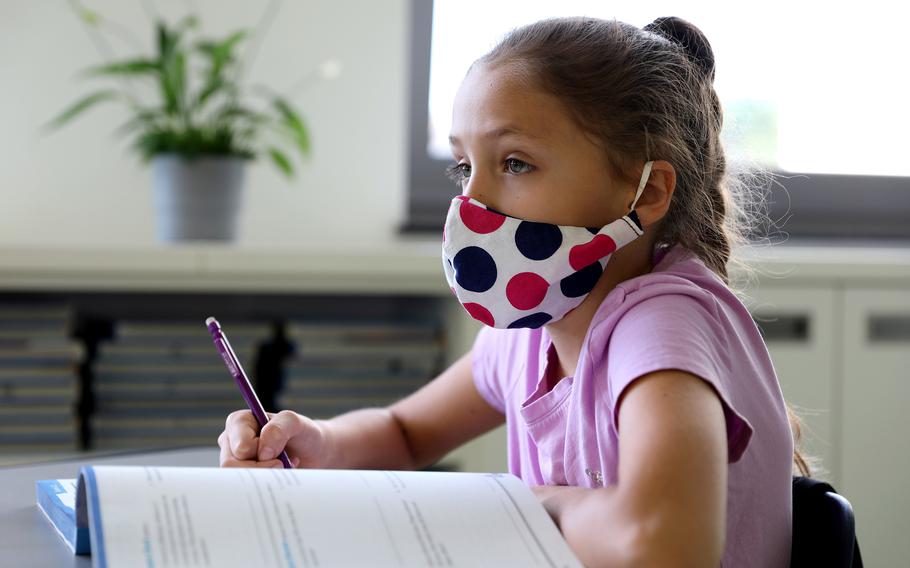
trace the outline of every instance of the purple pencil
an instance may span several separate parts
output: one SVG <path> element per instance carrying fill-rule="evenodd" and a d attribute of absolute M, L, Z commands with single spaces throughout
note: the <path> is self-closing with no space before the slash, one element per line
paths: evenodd
<path fill-rule="evenodd" d="M 227 366 L 247 405 L 258 422 L 260 429 L 268 422 L 268 417 L 251 384 L 218 321 L 213 317 L 208 317 L 205 322 L 206 326 L 211 334 L 216 348 Z M 285 468 L 292 469 L 293 467 L 285 451 L 281 451 L 278 457 Z"/>

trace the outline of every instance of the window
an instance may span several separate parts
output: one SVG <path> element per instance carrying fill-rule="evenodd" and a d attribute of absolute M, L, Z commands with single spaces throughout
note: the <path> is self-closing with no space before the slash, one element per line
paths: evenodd
<path fill-rule="evenodd" d="M 781 174 L 771 191 L 771 216 L 776 219 L 787 216 L 783 229 L 794 238 L 910 238 L 910 161 L 907 157 L 910 116 L 906 95 L 910 90 L 910 75 L 900 72 L 906 50 L 900 35 L 887 30 L 888 22 L 901 21 L 898 5 L 875 0 L 841 11 L 812 2 L 765 2 L 747 7 L 697 1 L 685 3 L 605 3 L 601 0 L 513 0 L 493 2 L 486 0 L 413 0 L 413 20 L 410 151 L 410 230 L 438 230 L 455 188 L 441 173 L 450 160 L 447 140 L 453 97 L 470 63 L 490 49 L 511 28 L 552 16 L 583 15 L 618 19 L 641 27 L 661 15 L 675 15 L 693 22 L 707 35 L 716 55 L 715 87 L 726 112 L 723 137 L 729 160 L 749 159 Z"/>

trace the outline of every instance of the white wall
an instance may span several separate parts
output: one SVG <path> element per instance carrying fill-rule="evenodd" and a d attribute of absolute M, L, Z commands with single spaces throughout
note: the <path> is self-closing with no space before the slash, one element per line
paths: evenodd
<path fill-rule="evenodd" d="M 344 65 L 340 78 L 311 86 L 294 99 L 311 127 L 315 155 L 290 184 L 265 160 L 252 166 L 248 172 L 246 201 L 239 246 L 289 248 L 384 242 L 392 238 L 405 215 L 408 6 L 407 0 L 353 0 L 311 1 L 285 0 L 255 63 L 250 79 L 281 90 L 326 59 L 335 58 Z M 40 126 L 93 87 L 90 82 L 76 78 L 79 71 L 102 60 L 65 0 L 29 2 L 0 0 L 0 245 L 142 246 L 155 244 L 149 172 L 114 132 L 126 115 L 118 109 L 99 107 L 52 135 L 41 134 Z M 267 2 L 152 0 L 169 18 L 183 14 L 187 5 L 198 4 L 204 30 L 215 35 L 254 25 Z M 87 5 L 132 31 L 143 44 L 151 48 L 152 29 L 139 0 L 86 0 Z M 131 55 L 130 47 L 113 40 L 120 54 Z"/>

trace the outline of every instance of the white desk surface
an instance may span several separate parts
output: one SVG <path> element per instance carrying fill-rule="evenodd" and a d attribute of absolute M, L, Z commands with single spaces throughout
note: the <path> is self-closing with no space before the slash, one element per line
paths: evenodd
<path fill-rule="evenodd" d="M 36 505 L 35 480 L 75 478 L 83 465 L 150 465 L 173 466 L 218 466 L 218 448 L 212 447 L 169 450 L 152 452 L 112 454 L 105 457 L 96 456 L 79 459 L 0 468 L 0 565 L 19 568 L 91 567 L 91 558 L 87 556 L 75 556 L 56 533 L 50 523 Z"/>

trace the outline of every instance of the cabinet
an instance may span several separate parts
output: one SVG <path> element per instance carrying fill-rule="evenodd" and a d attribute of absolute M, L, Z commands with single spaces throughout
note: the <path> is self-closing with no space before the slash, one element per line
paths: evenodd
<path fill-rule="evenodd" d="M 852 502 L 856 518 L 857 532 L 864 558 L 868 566 L 902 566 L 910 555 L 910 495 L 904 487 L 910 476 L 910 432 L 907 409 L 910 404 L 910 279 L 842 275 L 829 281 L 825 288 L 817 285 L 799 286 L 799 279 L 789 278 L 786 284 L 767 282 L 757 291 L 750 309 L 759 322 L 772 322 L 766 340 L 786 398 L 796 409 L 805 423 L 805 452 L 820 459 L 821 471 L 814 476 L 826 478 Z"/>
<path fill-rule="evenodd" d="M 840 464 L 843 490 L 854 506 L 858 533 L 865 560 L 869 566 L 904 566 L 910 556 L 910 493 L 906 486 L 910 476 L 910 428 L 907 423 L 910 404 L 910 290 L 863 286 L 844 290 L 843 337 L 840 353 L 843 369 L 843 412 L 839 430 L 841 445 Z"/>
<path fill-rule="evenodd" d="M 836 359 L 842 297 L 840 289 L 816 287 L 777 287 L 767 284 L 754 291 L 752 301 L 745 302 L 763 334 L 785 398 L 802 422 L 802 439 L 800 446 L 813 465 L 813 476 L 826 478 L 836 487 L 840 487 L 839 447 L 836 429 L 841 406 L 841 392 L 840 365 Z"/>

